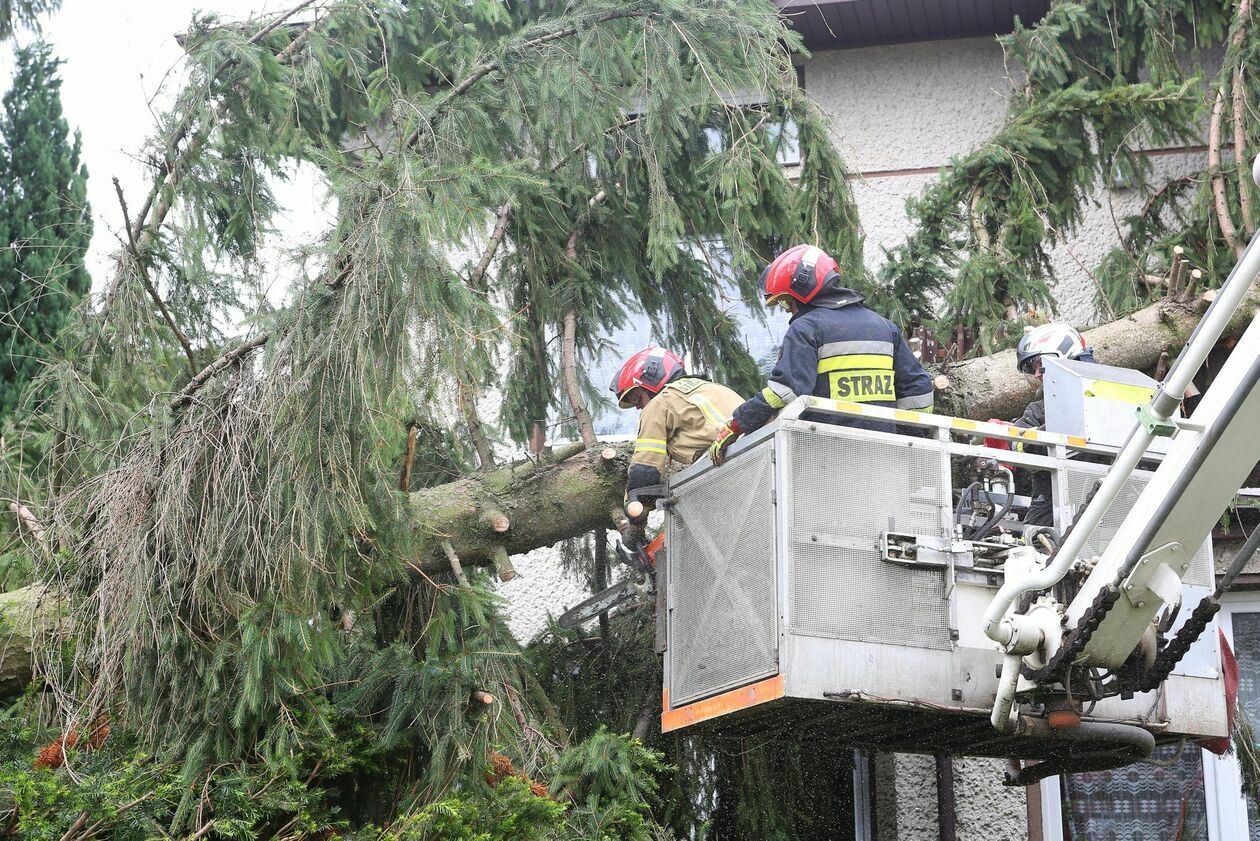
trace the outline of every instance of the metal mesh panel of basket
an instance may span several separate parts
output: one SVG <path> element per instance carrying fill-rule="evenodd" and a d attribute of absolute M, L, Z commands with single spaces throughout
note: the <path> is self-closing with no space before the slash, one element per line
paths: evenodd
<path fill-rule="evenodd" d="M 951 508 L 946 453 L 919 440 L 914 446 L 847 436 L 831 431 L 792 430 L 788 437 L 789 490 L 781 503 L 788 506 L 789 581 L 791 592 L 790 624 L 795 633 L 946 650 L 951 647 L 944 571 L 910 567 L 883 561 L 878 547 L 881 532 L 892 531 L 936 537 L 945 536 L 945 512 Z"/>
<path fill-rule="evenodd" d="M 668 575 L 670 684 L 671 704 L 685 703 L 778 672 L 772 450 L 771 442 L 732 459 L 726 467 L 703 475 L 675 489 L 676 502 L 670 518 Z"/>
<path fill-rule="evenodd" d="M 1150 479 L 1151 473 L 1143 471 L 1135 471 L 1126 482 L 1108 509 L 1101 522 L 1081 551 L 1081 557 L 1086 558 L 1102 554 L 1137 501 Z M 1101 469 L 1096 471 L 1077 468 L 1064 469 L 1068 502 L 1075 515 L 1082 509 L 1094 485 L 1105 473 Z M 1183 577 L 1184 584 L 1212 587 L 1215 582 L 1210 560 L 1210 537 L 1197 551 L 1192 559 L 1190 568 Z"/>

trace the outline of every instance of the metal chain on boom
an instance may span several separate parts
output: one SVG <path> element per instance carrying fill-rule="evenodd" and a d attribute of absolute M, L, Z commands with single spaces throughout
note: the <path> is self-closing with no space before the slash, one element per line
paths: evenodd
<path fill-rule="evenodd" d="M 1144 692 L 1157 688 L 1167 677 L 1206 628 L 1221 607 L 1215 594 L 1203 598 L 1174 638 L 1157 654 L 1155 661 L 1149 670 L 1143 673 L 1137 687 L 1137 691 Z"/>
<path fill-rule="evenodd" d="M 1240 548 L 1230 565 L 1221 576 L 1213 593 L 1203 598 L 1175 636 L 1157 655 L 1152 667 L 1142 675 L 1138 685 L 1138 691 L 1148 691 L 1157 687 L 1165 680 L 1206 628 L 1221 607 L 1220 600 L 1260 547 L 1260 528 L 1255 528 Z"/>

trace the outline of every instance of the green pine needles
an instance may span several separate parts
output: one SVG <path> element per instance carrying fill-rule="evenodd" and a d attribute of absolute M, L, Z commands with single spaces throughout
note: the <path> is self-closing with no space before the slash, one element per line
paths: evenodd
<path fill-rule="evenodd" d="M 1155 189 L 1147 183 L 1153 164 L 1141 150 L 1200 144 L 1219 90 L 1225 91 L 1216 120 L 1237 130 L 1224 135 L 1254 151 L 1260 143 L 1260 122 L 1245 104 L 1258 102 L 1257 80 L 1243 69 L 1254 66 L 1258 40 L 1249 3 L 1133 0 L 1121 3 L 1080 1 L 1057 3 L 1040 22 L 1000 39 L 1012 64 L 1021 69 L 1003 129 L 975 151 L 952 160 L 939 181 L 906 205 L 918 229 L 904 244 L 891 250 L 880 281 L 905 308 L 978 331 L 984 353 L 1011 342 L 1016 335 L 1002 323 L 1023 318 L 1029 310 L 1054 311 L 1049 250 L 1079 226 L 1084 208 L 1103 187 L 1126 185 L 1150 196 L 1137 216 L 1119 221 L 1122 245 L 1094 269 L 1100 309 L 1120 315 L 1152 301 L 1144 275 L 1165 273 L 1172 246 L 1180 244 L 1211 277 L 1219 279 L 1232 264 L 1238 237 L 1227 230 L 1255 231 L 1258 210 L 1247 197 L 1249 161 L 1211 162 L 1222 150 L 1222 139 L 1209 137 L 1208 167 Z M 1223 64 L 1216 68 L 1212 47 L 1226 47 Z M 1222 199 L 1213 200 L 1213 179 L 1222 177 Z"/>

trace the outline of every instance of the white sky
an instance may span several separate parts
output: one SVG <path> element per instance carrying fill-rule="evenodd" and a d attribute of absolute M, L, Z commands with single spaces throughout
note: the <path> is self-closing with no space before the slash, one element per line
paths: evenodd
<path fill-rule="evenodd" d="M 156 127 L 155 116 L 172 100 L 182 79 L 182 52 L 173 35 L 187 29 L 194 12 L 214 12 L 226 20 L 239 20 L 256 13 L 281 11 L 296 5 L 296 0 L 64 0 L 61 10 L 44 20 L 43 35 L 62 64 L 62 104 L 71 130 L 78 129 L 82 136 L 83 160 L 88 168 L 88 195 L 96 225 L 87 263 L 97 291 L 108 281 L 111 254 L 118 249 L 123 219 L 111 180 L 118 177 L 133 214 L 146 196 L 153 176 L 134 159 Z M 323 195 L 316 172 L 306 167 L 295 180 L 277 187 L 277 196 L 286 212 L 276 223 L 281 233 L 275 248 L 284 249 L 306 243 L 327 224 L 328 214 L 322 209 Z M 12 44 L 0 45 L 0 86 L 7 91 L 12 71 L 14 46 L 36 40 L 37 34 L 19 33 Z M 272 258 L 268 273 L 278 292 L 284 289 L 289 270 Z"/>

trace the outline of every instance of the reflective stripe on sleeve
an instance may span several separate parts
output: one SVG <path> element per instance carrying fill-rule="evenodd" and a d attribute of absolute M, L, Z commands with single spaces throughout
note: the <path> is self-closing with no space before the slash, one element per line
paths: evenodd
<path fill-rule="evenodd" d="M 668 456 L 665 439 L 645 438 L 640 438 L 635 441 L 634 452 L 653 452 Z"/>
<path fill-rule="evenodd" d="M 894 357 L 895 347 L 892 342 L 872 340 L 856 340 L 825 343 L 818 348 L 818 356 L 820 360 L 825 358 L 844 355 L 859 354 L 874 354 Z"/>
<path fill-rule="evenodd" d="M 762 392 L 762 396 L 773 409 L 780 409 L 797 398 L 797 395 L 787 386 L 771 380 Z"/>
<path fill-rule="evenodd" d="M 720 426 L 726 422 L 727 418 L 724 417 L 708 399 L 701 395 L 697 394 L 691 394 L 690 398 L 700 409 L 707 420 L 715 425 Z"/>
<path fill-rule="evenodd" d="M 934 404 L 934 395 L 931 391 L 927 393 L 899 398 L 896 402 L 896 408 L 903 409 L 927 412 L 931 411 Z"/>

